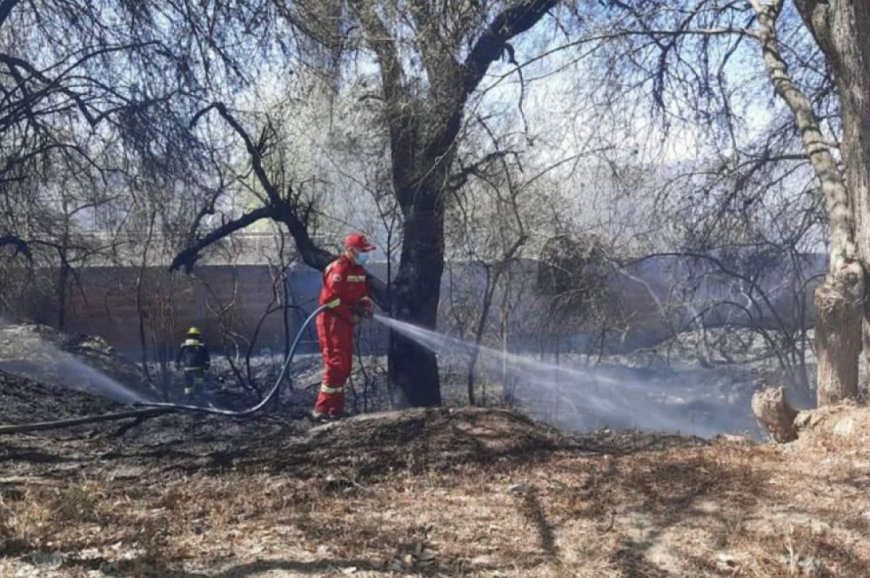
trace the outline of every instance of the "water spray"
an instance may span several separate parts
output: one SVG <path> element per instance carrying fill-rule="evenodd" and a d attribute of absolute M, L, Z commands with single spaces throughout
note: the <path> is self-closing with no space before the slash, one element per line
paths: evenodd
<path fill-rule="evenodd" d="M 724 428 L 713 423 L 700 423 L 686 406 L 686 400 L 650 382 L 630 376 L 619 378 L 604 374 L 600 371 L 547 363 L 505 351 L 494 349 L 381 315 L 375 315 L 375 319 L 398 333 L 435 353 L 450 356 L 470 354 L 476 351 L 496 361 L 506 385 L 508 376 L 518 384 L 517 392 L 528 394 L 525 398 L 515 396 L 516 401 L 526 410 L 559 427 L 570 429 L 585 429 L 591 427 L 615 427 L 621 429 L 641 429 L 657 431 L 677 431 L 707 436 L 721 433 Z M 663 399 L 654 399 L 655 393 L 664 393 Z M 545 398 L 544 393 L 552 394 Z"/>
<path fill-rule="evenodd" d="M 16 333 L 4 334 L 9 324 L 0 316 L 0 331 L 3 335 L 2 340 L 6 342 L 14 340 L 19 350 L 17 354 L 13 351 L 13 359 L 0 361 L 0 368 L 9 373 L 35 380 L 98 394 L 114 401 L 124 403 L 147 401 L 146 397 L 79 359 L 74 355 L 55 344 L 35 329 L 31 330 L 24 326 Z M 21 359 L 14 359 L 16 354 Z"/>

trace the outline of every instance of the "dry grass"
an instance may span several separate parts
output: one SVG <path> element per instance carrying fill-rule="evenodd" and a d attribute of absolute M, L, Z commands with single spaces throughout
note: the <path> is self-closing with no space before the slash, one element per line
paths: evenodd
<path fill-rule="evenodd" d="M 852 429 L 861 433 L 833 444 L 823 429 L 786 448 L 728 443 L 700 446 L 690 440 L 619 435 L 569 440 L 507 412 L 444 411 L 356 420 L 230 457 L 202 459 L 208 448 L 172 443 L 173 454 L 136 453 L 137 475 L 120 475 L 117 461 L 80 457 L 73 477 L 59 478 L 56 464 L 16 462 L 23 481 L 0 484 L 0 575 L 69 576 L 415 576 L 633 577 L 638 576 L 870 576 L 870 552 L 866 538 L 870 525 L 870 458 L 860 438 L 864 422 Z M 58 550 L 64 557 L 58 569 L 38 564 L 34 554 Z M 43 452 L 61 456 L 65 445 L 45 438 Z M 179 467 L 188 454 L 197 456 L 198 468 Z M 863 421 L 866 410 L 852 410 Z"/>

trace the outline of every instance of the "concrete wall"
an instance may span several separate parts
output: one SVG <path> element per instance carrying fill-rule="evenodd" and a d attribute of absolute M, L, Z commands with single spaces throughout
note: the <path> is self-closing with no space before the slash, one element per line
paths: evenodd
<path fill-rule="evenodd" d="M 607 330 L 606 349 L 612 351 L 652 345 L 682 328 L 691 328 L 694 318 L 702 311 L 705 325 L 712 326 L 728 322 L 754 327 L 775 325 L 783 321 L 794 326 L 812 324 L 812 283 L 804 288 L 804 300 L 811 308 L 802 315 L 797 298 L 800 292 L 786 267 L 773 266 L 755 281 L 764 289 L 772 307 L 753 308 L 752 298 L 763 302 L 756 287 L 727 275 L 706 273 L 699 276 L 690 262 L 671 259 L 655 259 L 641 262 L 624 271 L 607 277 L 609 301 L 595 319 L 583 319 L 567 312 L 554 320 L 546 318 L 547 297 L 539 294 L 535 283 L 536 263 L 518 262 L 509 277 L 521 300 L 509 320 L 512 349 L 532 349 L 549 331 L 564 347 L 584 349 L 597 336 L 603 322 Z M 237 346 L 244 353 L 257 327 L 261 325 L 254 347 L 255 353 L 284 350 L 284 327 L 281 308 L 262 319 L 273 300 L 273 272 L 265 265 L 205 265 L 196 268 L 194 276 L 168 273 L 163 267 L 144 270 L 140 292 L 146 347 L 151 355 L 173 355 L 187 328 L 194 325 L 202 329 L 212 347 L 233 352 Z M 137 291 L 138 268 L 90 267 L 79 272 L 78 281 L 70 291 L 67 332 L 100 335 L 133 360 L 138 359 L 142 348 Z M 293 337 L 306 316 L 314 309 L 321 282 L 320 272 L 298 265 L 290 274 L 290 332 Z M 471 304 L 479 303 L 484 276 L 477 266 L 452 263 L 453 273 L 444 278 L 441 328 L 456 327 L 455 316 L 447 315 L 450 297 L 462 293 Z M 51 294 L 34 292 L 22 306 L 25 316 L 51 325 L 56 318 L 56 303 Z M 366 324 L 361 345 L 365 352 L 384 353 L 386 346 L 386 331 L 378 324 Z M 317 352 L 314 330 L 308 332 L 303 342 L 304 352 Z M 810 258 L 805 276 L 824 268 L 824 258 Z M 370 271 L 381 278 L 386 276 L 384 264 L 371 264 Z M 500 310 L 495 305 L 491 322 L 496 324 Z M 472 307 L 467 314 L 477 315 Z"/>

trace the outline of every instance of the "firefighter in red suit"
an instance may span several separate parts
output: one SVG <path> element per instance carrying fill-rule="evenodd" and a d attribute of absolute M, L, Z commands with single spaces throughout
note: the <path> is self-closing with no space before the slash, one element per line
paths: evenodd
<path fill-rule="evenodd" d="M 319 305 L 329 305 L 317 318 L 317 332 L 323 358 L 324 370 L 323 381 L 312 414 L 316 422 L 342 417 L 344 410 L 346 383 L 351 373 L 354 329 L 361 319 L 371 317 L 374 311 L 374 305 L 367 295 L 366 271 L 362 266 L 368 259 L 369 253 L 376 248 L 361 233 L 352 233 L 346 237 L 342 254 L 323 271 L 323 284 L 319 298 Z"/>

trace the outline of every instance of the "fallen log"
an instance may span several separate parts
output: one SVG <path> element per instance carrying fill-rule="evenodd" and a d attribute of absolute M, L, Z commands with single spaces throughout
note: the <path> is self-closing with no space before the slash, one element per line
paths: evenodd
<path fill-rule="evenodd" d="M 175 411 L 171 408 L 149 408 L 136 410 L 76 418 L 54 421 L 4 425 L 0 425 L 0 435 L 5 434 L 25 433 L 35 431 L 41 431 L 94 423 L 134 418 L 142 419 L 148 417 L 152 417 Z"/>

